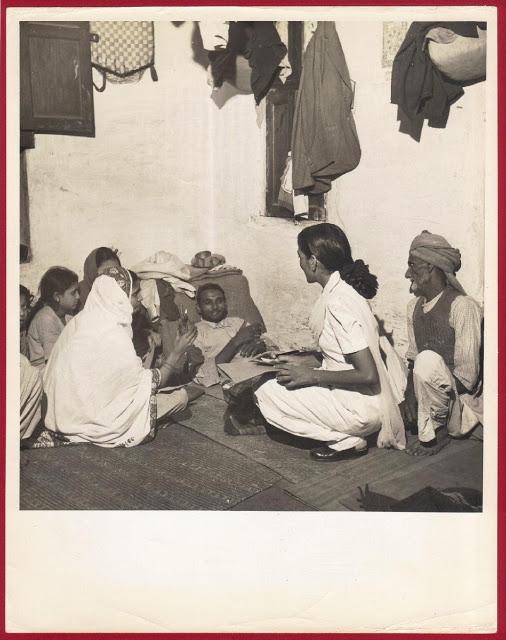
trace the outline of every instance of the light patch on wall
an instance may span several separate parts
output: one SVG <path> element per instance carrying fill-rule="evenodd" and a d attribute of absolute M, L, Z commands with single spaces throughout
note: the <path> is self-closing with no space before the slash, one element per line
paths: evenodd
<path fill-rule="evenodd" d="M 394 58 L 400 47 L 408 30 L 409 24 L 408 22 L 383 22 L 383 37 L 382 60 L 382 68 L 388 68 L 392 66 Z"/>

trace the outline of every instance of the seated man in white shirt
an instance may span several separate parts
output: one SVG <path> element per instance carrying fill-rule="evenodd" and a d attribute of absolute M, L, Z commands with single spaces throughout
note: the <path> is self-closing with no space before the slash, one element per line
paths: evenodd
<path fill-rule="evenodd" d="M 194 345 L 200 349 L 205 360 L 197 372 L 193 380 L 206 388 L 220 382 L 217 364 L 229 362 L 238 356 L 249 357 L 265 351 L 266 347 L 264 342 L 260 338 L 262 328 L 259 324 L 248 325 L 243 319 L 235 317 L 229 317 L 225 293 L 219 285 L 210 283 L 200 286 L 196 293 L 197 310 L 202 319 L 196 325 L 198 334 Z"/>
<path fill-rule="evenodd" d="M 417 456 L 432 455 L 449 443 L 449 437 L 463 438 L 482 421 L 481 363 L 483 313 L 477 302 L 467 295 L 455 276 L 461 265 L 459 250 L 452 247 L 443 237 L 424 231 L 414 239 L 411 245 L 406 276 L 411 281 L 410 292 L 417 296 L 408 304 L 408 354 L 409 373 L 404 405 L 404 419 L 407 424 L 417 424 L 418 442 L 406 450 L 409 454 Z"/>

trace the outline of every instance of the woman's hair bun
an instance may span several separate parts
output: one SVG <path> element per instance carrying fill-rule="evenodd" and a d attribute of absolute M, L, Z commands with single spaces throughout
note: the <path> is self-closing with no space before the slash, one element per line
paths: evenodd
<path fill-rule="evenodd" d="M 367 299 L 371 299 L 376 295 L 378 287 L 378 282 L 376 276 L 370 273 L 368 266 L 361 260 L 356 260 L 343 266 L 340 272 L 342 279 L 355 289 L 362 296 Z"/>

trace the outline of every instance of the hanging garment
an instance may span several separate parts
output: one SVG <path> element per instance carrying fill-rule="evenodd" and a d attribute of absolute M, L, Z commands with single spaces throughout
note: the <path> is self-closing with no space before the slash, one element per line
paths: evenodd
<path fill-rule="evenodd" d="M 225 49 L 208 52 L 213 82 L 215 87 L 221 87 L 226 80 L 235 87 L 237 80 L 237 59 L 239 55 L 247 59 L 251 72 L 250 84 L 257 105 L 262 101 L 280 72 L 280 65 L 288 50 L 281 40 L 273 22 L 230 22 L 229 29 L 228 43 Z"/>
<path fill-rule="evenodd" d="M 150 69 L 152 80 L 157 81 L 158 79 L 154 65 L 154 27 L 153 22 L 145 21 L 96 21 L 90 23 L 90 30 L 92 34 L 91 51 L 92 66 L 102 73 L 103 81 L 103 86 L 94 88 L 101 92 L 105 90 L 107 80 L 118 83 L 138 82 L 146 69 Z"/>
<path fill-rule="evenodd" d="M 451 106 L 464 94 L 462 84 L 448 79 L 439 71 L 430 58 L 426 45 L 428 33 L 433 31 L 433 36 L 441 40 L 441 32 L 433 30 L 437 27 L 448 29 L 461 36 L 478 38 L 478 26 L 486 28 L 486 23 L 466 22 L 413 22 L 410 27 L 400 48 L 395 57 L 392 68 L 391 91 L 391 102 L 398 105 L 397 119 L 400 123 L 400 132 L 409 134 L 415 141 L 420 141 L 424 120 L 428 120 L 428 126 L 436 128 L 444 128 L 447 123 Z"/>
<path fill-rule="evenodd" d="M 320 195 L 330 190 L 332 180 L 354 169 L 360 161 L 361 152 L 352 111 L 353 99 L 353 89 L 343 51 L 333 22 L 319 22 L 313 37 L 308 45 L 304 55 L 301 79 L 296 101 L 291 146 L 293 162 L 292 180 L 293 186 L 297 193 Z"/>
<path fill-rule="evenodd" d="M 217 49 L 225 49 L 228 43 L 229 21 L 202 21 L 198 23 L 204 49 L 207 51 L 213 51 Z"/>

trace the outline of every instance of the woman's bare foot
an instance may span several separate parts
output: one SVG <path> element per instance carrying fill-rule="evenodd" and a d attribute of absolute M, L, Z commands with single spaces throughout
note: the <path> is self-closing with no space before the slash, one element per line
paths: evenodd
<path fill-rule="evenodd" d="M 406 453 L 415 457 L 423 457 L 435 455 L 442 449 L 449 444 L 450 440 L 447 430 L 445 428 L 441 428 L 436 433 L 436 437 L 431 441 L 427 443 L 423 443 L 419 441 L 415 442 L 412 446 L 406 449 Z"/>

